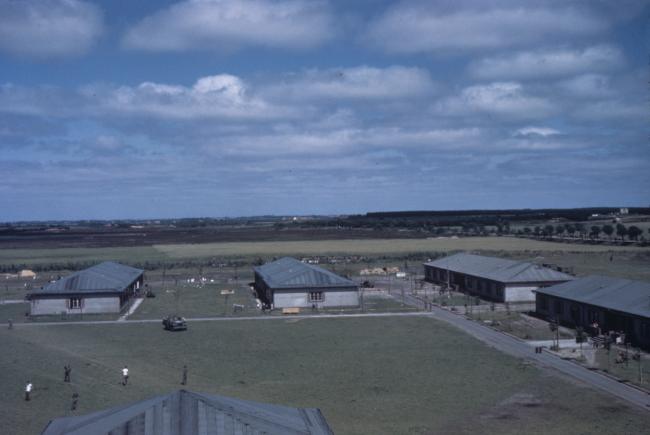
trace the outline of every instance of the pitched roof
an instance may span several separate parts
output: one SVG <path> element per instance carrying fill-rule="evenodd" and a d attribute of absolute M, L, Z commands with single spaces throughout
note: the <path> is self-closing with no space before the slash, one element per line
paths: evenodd
<path fill-rule="evenodd" d="M 603 308 L 650 318 L 650 283 L 604 276 L 593 275 L 556 285 L 538 289 L 537 293 L 550 295 Z"/>
<path fill-rule="evenodd" d="M 528 262 L 511 260 L 463 253 L 459 253 L 430 262 L 423 264 L 456 272 L 505 283 L 559 282 L 563 281 L 572 280 L 573 276 L 542 266 Z"/>
<path fill-rule="evenodd" d="M 139 269 L 113 262 L 104 262 L 88 268 L 68 275 L 54 282 L 47 284 L 40 289 L 34 291 L 29 295 L 67 294 L 90 293 L 121 293 L 139 277 L 144 271 Z"/>
<path fill-rule="evenodd" d="M 183 390 L 178 390 L 169 394 L 155 397 L 136 403 L 81 416 L 52 419 L 41 435 L 96 435 L 107 434 L 112 431 L 137 435 L 143 435 L 147 433 L 185 435 L 199 434 L 199 428 L 205 429 L 202 433 L 234 434 L 243 433 L 264 433 L 270 435 L 298 434 L 329 435 L 333 434 L 319 409 L 309 408 L 295 408 L 256 402 Z"/>
<path fill-rule="evenodd" d="M 304 263 L 288 256 L 255 268 L 254 269 L 266 283 L 271 288 L 291 288 L 314 287 L 324 288 L 347 287 L 358 287 L 355 282 L 340 276 L 320 267 Z"/>

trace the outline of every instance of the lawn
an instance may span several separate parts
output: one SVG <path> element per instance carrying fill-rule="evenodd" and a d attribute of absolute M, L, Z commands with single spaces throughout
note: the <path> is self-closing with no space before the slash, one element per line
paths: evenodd
<path fill-rule="evenodd" d="M 274 256 L 291 255 L 299 256 L 304 255 L 344 255 L 393 256 L 448 252 L 452 251 L 531 252 L 615 252 L 650 253 L 650 248 L 591 245 L 574 245 L 509 237 L 470 237 L 466 238 L 338 240 L 216 243 L 163 245 L 128 247 L 37 249 L 0 249 L 0 265 L 33 265 L 77 263 L 89 263 L 110 260 L 122 261 L 127 263 L 164 262 L 195 259 L 257 257 L 269 258 Z"/>
<path fill-rule="evenodd" d="M 183 364 L 189 365 L 189 389 L 287 405 L 320 408 L 336 434 L 459 434 L 492 433 L 497 434 L 644 433 L 650 422 L 650 415 L 606 396 L 534 368 L 490 348 L 447 325 L 428 318 L 341 318 L 333 319 L 230 321 L 191 323 L 187 332 L 167 333 L 158 324 L 66 325 L 54 327 L 20 326 L 13 330 L 0 329 L 0 372 L 3 393 L 0 397 L 0 424 L 5 435 L 37 434 L 51 417 L 68 415 L 72 391 L 80 392 L 79 414 L 138 400 L 178 388 Z M 31 403 L 22 401 L 23 386 L 28 379 L 36 386 Z M 128 363 L 131 376 L 129 387 L 119 385 L 121 368 Z M 72 384 L 62 383 L 64 364 L 72 364 Z"/>

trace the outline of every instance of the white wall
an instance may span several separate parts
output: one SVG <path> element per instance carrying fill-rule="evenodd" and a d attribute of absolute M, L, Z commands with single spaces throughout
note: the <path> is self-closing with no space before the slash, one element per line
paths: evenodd
<path fill-rule="evenodd" d="M 505 291 L 505 302 L 535 302 L 535 295 L 533 291 L 540 287 L 536 286 L 519 286 L 513 285 L 511 286 L 506 286 Z"/>
<path fill-rule="evenodd" d="M 319 307 L 355 306 L 359 306 L 359 297 L 358 290 L 342 291 L 331 291 L 314 289 L 313 291 L 323 291 L 323 301 L 314 303 Z M 274 293 L 274 298 L 273 300 L 275 308 L 307 307 L 311 308 L 312 304 L 309 300 L 309 292 L 303 292 L 281 291 L 276 290 Z"/>
<path fill-rule="evenodd" d="M 31 315 L 44 315 L 59 314 L 63 312 L 70 314 L 75 314 L 114 313 L 120 313 L 119 296 L 113 297 L 83 298 L 83 309 L 68 309 L 67 304 L 68 298 L 54 299 L 33 299 L 30 304 L 31 308 Z"/>

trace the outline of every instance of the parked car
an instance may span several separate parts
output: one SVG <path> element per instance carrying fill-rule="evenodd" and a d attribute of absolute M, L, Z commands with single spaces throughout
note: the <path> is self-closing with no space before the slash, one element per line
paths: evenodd
<path fill-rule="evenodd" d="M 170 315 L 163 319 L 162 322 L 165 330 L 173 331 L 186 330 L 187 328 L 187 324 L 185 318 L 175 315 Z"/>

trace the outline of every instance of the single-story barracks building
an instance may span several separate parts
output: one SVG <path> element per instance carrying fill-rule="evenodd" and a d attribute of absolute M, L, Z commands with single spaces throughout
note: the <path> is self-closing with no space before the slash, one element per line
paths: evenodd
<path fill-rule="evenodd" d="M 296 408 L 183 390 L 178 390 L 171 393 L 154 397 L 138 402 L 97 411 L 86 415 L 71 415 L 51 420 L 42 432 L 42 435 L 207 435 L 242 435 L 246 434 L 287 435 L 334 435 L 320 410 L 316 408 Z"/>
<path fill-rule="evenodd" d="M 580 326 L 592 333 L 615 331 L 625 333 L 626 337 L 633 345 L 650 349 L 650 283 L 611 277 L 593 275 L 550 287 L 537 289 L 536 294 L 536 312 L 544 318 L 557 320 L 562 324 L 574 327 Z"/>
<path fill-rule="evenodd" d="M 254 268 L 255 281 L 254 287 L 259 298 L 264 302 L 276 308 L 310 307 L 359 306 L 359 301 L 358 285 L 353 281 L 335 274 L 323 268 L 302 262 L 290 257 L 285 257 Z"/>
<path fill-rule="evenodd" d="M 424 263 L 425 275 L 425 280 L 436 284 L 449 285 L 461 291 L 473 294 L 482 298 L 499 302 L 535 302 L 535 295 L 533 291 L 541 287 L 545 287 L 572 280 L 572 276 L 555 270 L 532 263 L 463 253 L 459 253 L 430 262 Z"/>
<path fill-rule="evenodd" d="M 104 262 L 89 268 L 73 273 L 58 280 L 47 284 L 41 288 L 30 293 L 26 298 L 30 301 L 31 315 L 48 315 L 65 313 L 70 314 L 118 313 L 136 292 L 142 287 L 144 275 L 143 270 L 112 262 Z"/>

